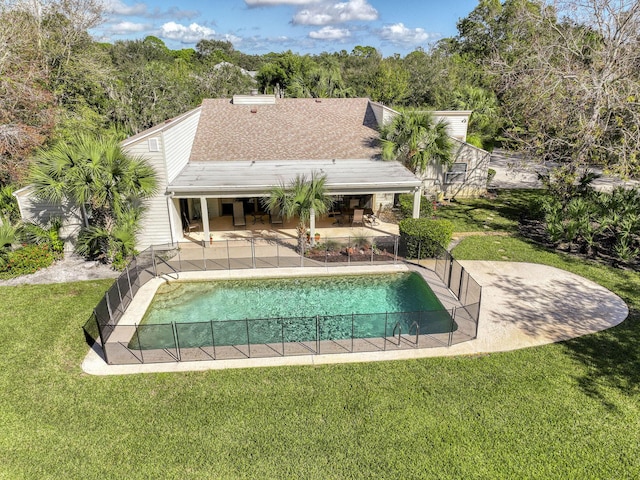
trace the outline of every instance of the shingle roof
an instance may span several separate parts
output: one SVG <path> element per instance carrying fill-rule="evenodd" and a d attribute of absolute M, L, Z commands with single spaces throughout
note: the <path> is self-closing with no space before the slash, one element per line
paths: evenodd
<path fill-rule="evenodd" d="M 294 160 L 374 158 L 381 153 L 376 143 L 378 136 L 375 116 L 366 98 L 343 99 L 306 99 L 277 99 L 274 105 L 234 105 L 230 99 L 205 99 L 202 104 L 201 115 L 190 158 L 190 162 L 256 160 Z"/>

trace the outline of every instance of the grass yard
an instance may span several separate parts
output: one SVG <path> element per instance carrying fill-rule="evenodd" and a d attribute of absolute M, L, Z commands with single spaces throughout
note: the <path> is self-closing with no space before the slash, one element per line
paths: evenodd
<path fill-rule="evenodd" d="M 436 217 L 449 220 L 453 223 L 455 232 L 504 231 L 511 232 L 516 232 L 518 228 L 518 221 L 524 211 L 529 215 L 538 210 L 539 202 L 543 195 L 542 190 L 498 190 L 495 199 L 490 198 L 460 199 L 450 204 L 439 207 L 436 212 Z"/>
<path fill-rule="evenodd" d="M 313 367 L 293 367 L 107 377 L 92 377 L 81 372 L 80 364 L 87 350 L 80 327 L 110 283 L 106 281 L 0 288 L 0 471 L 0 478 L 102 478 L 223 478 L 307 478 L 311 479 L 378 478 L 559 478 L 640 478 L 640 274 L 587 264 L 543 251 L 515 238 L 474 237 L 463 240 L 454 253 L 461 258 L 502 258 L 543 262 L 590 277 L 622 296 L 632 309 L 631 317 L 617 328 L 564 343 L 492 355 Z"/>
<path fill-rule="evenodd" d="M 108 377 L 84 375 L 79 366 L 87 350 L 80 327 L 111 281 L 0 288 L 0 426 L 0 478 L 278 478 L 544 478 L 640 478 L 640 273 L 606 267 L 546 250 L 515 237 L 470 236 L 454 249 L 456 258 L 539 262 L 587 276 L 620 295 L 631 308 L 630 318 L 614 329 L 555 345 L 482 356 L 313 367 L 294 367 Z M 438 210 L 438 217 L 453 220 L 457 232 L 516 231 L 521 212 L 535 209 L 539 191 L 502 191 L 495 200 L 466 200 Z"/>

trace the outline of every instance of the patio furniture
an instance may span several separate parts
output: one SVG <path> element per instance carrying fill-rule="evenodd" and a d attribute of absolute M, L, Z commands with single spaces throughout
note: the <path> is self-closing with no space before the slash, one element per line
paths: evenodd
<path fill-rule="evenodd" d="M 375 214 L 370 213 L 372 214 L 366 214 L 364 217 L 364 223 L 370 227 L 379 225 L 379 221 Z"/>
<path fill-rule="evenodd" d="M 244 210 L 244 206 L 243 202 L 239 201 L 233 201 L 233 223 L 234 227 L 246 226 L 246 220 Z"/>
<path fill-rule="evenodd" d="M 253 223 L 254 225 L 259 222 L 263 224 L 264 224 L 263 216 L 265 215 L 265 212 L 259 212 L 255 211 L 251 214 L 253 218 Z"/>
<path fill-rule="evenodd" d="M 275 209 L 274 211 L 270 213 L 270 223 L 273 224 L 283 224 L 283 220 L 282 213 L 279 209 Z"/>
<path fill-rule="evenodd" d="M 362 209 L 354 209 L 353 213 L 353 217 L 351 223 L 352 227 L 356 224 L 364 225 L 364 210 Z"/>

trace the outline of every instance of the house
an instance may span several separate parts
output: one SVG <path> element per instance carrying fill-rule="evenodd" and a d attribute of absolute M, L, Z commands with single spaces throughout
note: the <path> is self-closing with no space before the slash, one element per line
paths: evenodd
<path fill-rule="evenodd" d="M 464 143 L 469 112 L 437 112 L 437 118 L 446 118 L 457 146 L 453 173 L 435 167 L 420 178 L 399 163 L 382 161 L 378 144 L 378 127 L 398 113 L 387 107 L 364 98 L 333 99 L 289 98 L 253 94 L 235 96 L 231 99 L 205 99 L 200 107 L 126 139 L 122 144 L 128 152 L 145 158 L 156 169 L 159 179 L 159 193 L 149 201 L 138 249 L 154 244 L 171 243 L 184 239 L 184 231 L 197 222 L 206 239 L 209 234 L 209 222 L 201 220 L 247 213 L 259 208 L 259 199 L 267 194 L 272 186 L 288 182 L 300 173 L 309 177 L 313 171 L 326 175 L 328 193 L 351 207 L 369 208 L 375 212 L 394 204 L 394 197 L 401 193 L 411 193 L 416 198 L 414 212 L 417 217 L 423 186 L 430 195 L 440 191 L 462 195 L 477 194 L 485 188 L 488 162 L 477 148 Z M 31 220 L 41 207 L 27 189 L 16 193 L 23 218 Z"/>

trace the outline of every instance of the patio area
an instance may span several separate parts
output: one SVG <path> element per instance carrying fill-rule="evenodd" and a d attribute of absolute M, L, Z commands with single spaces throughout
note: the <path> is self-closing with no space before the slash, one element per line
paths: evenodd
<path fill-rule="evenodd" d="M 185 239 L 200 244 L 204 242 L 226 240 L 257 237 L 271 238 L 276 237 L 288 237 L 292 239 L 297 239 L 296 228 L 298 224 L 297 218 L 286 220 L 278 224 L 271 224 L 269 215 L 265 213 L 254 217 L 252 213 L 246 215 L 246 225 L 241 227 L 233 227 L 233 216 L 223 216 L 210 219 L 209 226 L 210 238 L 205 238 L 201 221 L 196 221 L 191 224 L 191 229 L 184 232 Z M 367 237 L 379 237 L 399 234 L 398 224 L 384 222 L 377 218 L 373 225 L 367 222 L 352 225 L 349 221 L 339 223 L 337 217 L 316 218 L 316 225 L 315 232 L 320 234 L 320 240 L 328 238 Z"/>

